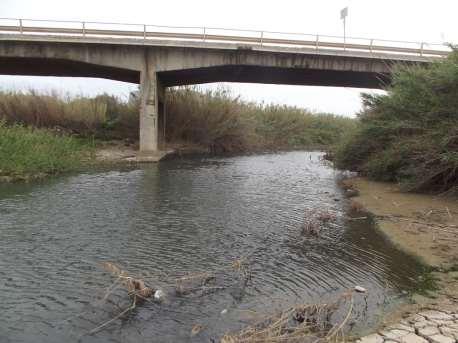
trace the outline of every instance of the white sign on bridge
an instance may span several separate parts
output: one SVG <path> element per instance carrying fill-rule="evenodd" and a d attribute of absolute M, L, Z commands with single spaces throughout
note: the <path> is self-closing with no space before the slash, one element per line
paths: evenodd
<path fill-rule="evenodd" d="M 345 19 L 348 15 L 348 7 L 346 7 L 342 9 L 340 13 L 341 17 L 341 19 Z"/>

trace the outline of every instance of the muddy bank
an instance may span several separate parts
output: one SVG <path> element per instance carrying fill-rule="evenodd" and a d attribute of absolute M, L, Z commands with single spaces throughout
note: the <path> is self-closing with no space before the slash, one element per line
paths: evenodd
<path fill-rule="evenodd" d="M 458 202 L 451 198 L 421 194 L 401 193 L 396 184 L 370 181 L 364 178 L 357 177 L 343 181 L 343 187 L 353 196 L 351 207 L 369 212 L 373 214 L 378 228 L 392 243 L 400 249 L 416 257 L 423 263 L 431 268 L 431 290 L 423 294 L 413 294 L 410 303 L 402 306 L 384 318 L 384 325 L 398 323 L 413 314 L 417 314 L 425 309 L 438 309 L 458 313 Z"/>
<path fill-rule="evenodd" d="M 437 269 L 449 269 L 458 265 L 458 203 L 455 199 L 422 194 L 402 193 L 395 184 L 369 181 L 363 178 L 353 178 L 345 181 L 345 185 L 357 189 L 359 194 L 353 200 L 375 216 L 380 229 L 395 245 L 409 253 L 418 257 L 424 263 Z"/>
<path fill-rule="evenodd" d="M 99 163 L 126 163 L 149 162 L 157 162 L 164 159 L 168 159 L 186 156 L 233 156 L 258 154 L 297 151 L 321 151 L 325 150 L 325 146 L 311 145 L 305 147 L 269 149 L 252 149 L 248 151 L 232 152 L 213 150 L 206 146 L 188 142 L 170 142 L 160 148 L 160 150 L 156 156 L 150 156 L 146 158 L 139 153 L 139 149 L 138 142 L 134 143 L 130 141 L 115 140 L 113 141 L 99 142 L 95 154 L 95 161 Z"/>

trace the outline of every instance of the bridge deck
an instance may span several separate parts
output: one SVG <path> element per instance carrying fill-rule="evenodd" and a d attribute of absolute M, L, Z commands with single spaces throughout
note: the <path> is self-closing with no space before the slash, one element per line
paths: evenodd
<path fill-rule="evenodd" d="M 360 57 L 387 58 L 392 60 L 423 61 L 436 57 L 445 57 L 451 50 L 443 44 L 419 42 L 395 41 L 388 40 L 293 33 L 217 28 L 197 27 L 181 27 L 135 24 L 62 21 L 0 18 L 0 40 L 23 40 L 65 42 L 75 42 L 101 44 L 113 44 L 136 45 L 185 47 L 227 49 L 255 49 L 261 51 L 334 55 Z"/>

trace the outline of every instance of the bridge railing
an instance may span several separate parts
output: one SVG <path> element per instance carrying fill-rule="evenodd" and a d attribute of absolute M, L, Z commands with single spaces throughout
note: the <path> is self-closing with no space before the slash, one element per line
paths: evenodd
<path fill-rule="evenodd" d="M 139 24 L 66 21 L 23 19 L 17 18 L 0 18 L 0 33 L 6 33 L 22 35 L 61 36 L 68 36 L 84 38 L 96 37 L 117 38 L 127 38 L 134 39 L 143 44 L 158 40 L 181 41 L 197 41 L 205 43 L 232 43 L 242 47 L 249 48 L 254 46 L 265 47 L 286 47 L 305 48 L 317 50 L 360 51 L 372 54 L 393 54 L 438 57 L 443 57 L 449 54 L 451 50 L 446 44 L 420 42 L 394 41 L 379 39 L 352 37 L 346 37 L 312 34 L 233 29 L 209 27 L 192 27 L 166 26 Z"/>

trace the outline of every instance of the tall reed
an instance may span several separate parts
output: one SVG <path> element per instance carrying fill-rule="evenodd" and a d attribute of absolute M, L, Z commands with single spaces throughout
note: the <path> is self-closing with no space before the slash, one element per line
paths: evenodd
<path fill-rule="evenodd" d="M 269 149 L 283 149 L 327 146 L 336 142 L 344 133 L 355 125 L 352 119 L 326 114 L 317 114 L 297 107 L 259 104 L 246 101 L 232 95 L 227 89 L 221 88 L 214 90 L 201 91 L 195 87 L 182 87 L 168 90 L 166 99 L 166 139 L 168 143 L 185 142 L 194 143 L 215 152 L 236 152 Z M 92 136 L 103 139 L 118 139 L 127 138 L 138 140 L 139 114 L 139 92 L 133 92 L 127 102 L 116 97 L 105 94 L 90 98 L 81 96 L 76 97 L 60 96 L 55 93 L 40 94 L 34 91 L 24 92 L 0 92 L 0 118 L 11 124 L 19 123 L 32 126 L 57 129 L 83 136 Z"/>

